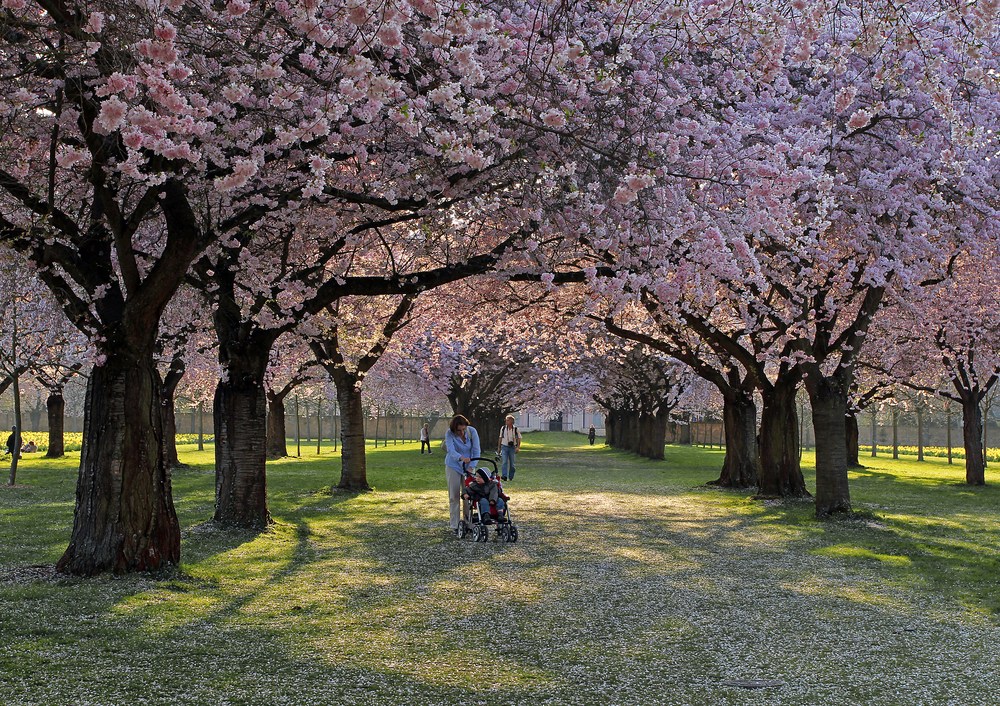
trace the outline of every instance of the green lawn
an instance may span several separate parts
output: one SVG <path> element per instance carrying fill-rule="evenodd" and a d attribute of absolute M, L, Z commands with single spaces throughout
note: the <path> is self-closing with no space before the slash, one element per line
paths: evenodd
<path fill-rule="evenodd" d="M 1000 486 L 965 488 L 962 465 L 865 458 L 870 467 L 852 474 L 853 499 L 860 516 L 847 521 L 816 523 L 809 502 L 754 501 L 748 494 L 706 489 L 722 459 L 722 451 L 668 446 L 666 462 L 649 462 L 588 444 L 580 434 L 537 433 L 526 436 L 516 481 L 508 487 L 522 538 L 516 545 L 459 541 L 448 533 L 442 454 L 420 456 L 416 442 L 369 451 L 369 478 L 376 491 L 359 495 L 330 494 L 339 474 L 339 456 L 303 445 L 304 457 L 269 464 L 269 492 L 275 527 L 263 535 L 219 530 L 209 523 L 213 502 L 212 452 L 182 446 L 181 456 L 190 466 L 174 473 L 174 495 L 184 534 L 183 564 L 175 576 L 79 579 L 56 576 L 50 568 L 65 547 L 72 522 L 76 457 L 57 463 L 29 457 L 20 467 L 18 488 L 0 488 L 0 704 L 331 704 L 556 704 L 560 705 L 713 704 L 997 704 L 1000 609 Z M 782 685 L 750 691 L 726 682 L 758 679 Z M 987 481 L 1000 485 L 1000 474 L 990 468 Z"/>

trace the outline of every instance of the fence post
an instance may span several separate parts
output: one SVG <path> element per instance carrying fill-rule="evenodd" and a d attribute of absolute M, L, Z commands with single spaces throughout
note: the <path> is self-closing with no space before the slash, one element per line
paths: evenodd
<path fill-rule="evenodd" d="M 877 416 L 876 411 L 872 411 L 871 416 L 871 457 L 877 457 L 877 426 L 876 428 Z"/>
<path fill-rule="evenodd" d="M 296 441 L 297 451 L 297 457 L 301 457 L 301 444 L 299 406 L 299 397 L 297 393 L 295 396 L 295 415 L 296 419 L 295 424 Z"/>
<path fill-rule="evenodd" d="M 317 456 L 321 455 L 322 435 L 322 399 L 317 400 L 317 436 Z"/>
<path fill-rule="evenodd" d="M 892 414 L 892 434 L 893 452 L 892 456 L 894 460 L 898 460 L 899 456 L 898 449 L 898 411 L 894 406 Z"/>

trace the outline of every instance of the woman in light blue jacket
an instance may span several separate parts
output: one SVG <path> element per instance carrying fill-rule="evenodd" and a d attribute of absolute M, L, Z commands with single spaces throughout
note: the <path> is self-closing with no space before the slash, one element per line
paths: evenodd
<path fill-rule="evenodd" d="M 476 465 L 471 459 L 481 457 L 481 450 L 479 436 L 475 428 L 470 425 L 468 419 L 461 415 L 455 415 L 451 421 L 445 436 L 445 460 L 450 509 L 450 528 L 457 533 L 461 516 L 461 495 L 465 472 L 475 470 Z"/>

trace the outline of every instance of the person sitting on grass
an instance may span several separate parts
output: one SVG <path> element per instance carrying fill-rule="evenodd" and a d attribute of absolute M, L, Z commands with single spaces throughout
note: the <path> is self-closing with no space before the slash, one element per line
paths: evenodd
<path fill-rule="evenodd" d="M 26 444 L 23 445 L 21 451 L 24 453 L 33 453 L 37 451 L 37 446 L 33 440 L 29 440 Z"/>
<path fill-rule="evenodd" d="M 469 472 L 467 476 L 465 490 L 463 494 L 467 500 L 478 504 L 481 522 L 487 523 L 488 518 L 496 522 L 500 522 L 503 516 L 504 502 L 510 498 L 503 493 L 499 483 L 491 477 L 487 470 L 480 468 L 473 472 Z"/>

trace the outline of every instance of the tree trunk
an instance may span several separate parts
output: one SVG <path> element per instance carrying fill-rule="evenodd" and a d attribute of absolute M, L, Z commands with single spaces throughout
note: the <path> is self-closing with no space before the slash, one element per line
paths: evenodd
<path fill-rule="evenodd" d="M 352 376 L 345 374 L 334 376 L 341 416 L 342 432 L 342 473 L 337 488 L 354 491 L 371 490 L 367 481 L 364 418 L 360 383 Z"/>
<path fill-rule="evenodd" d="M 640 446 L 641 433 L 640 416 L 638 412 L 633 410 L 626 411 L 628 428 L 627 430 L 626 445 L 627 450 L 633 453 L 638 453 Z"/>
<path fill-rule="evenodd" d="M 215 432 L 216 486 L 216 507 L 214 521 L 226 525 L 261 529 L 271 523 L 267 502 L 266 479 L 266 396 L 263 381 L 263 366 L 252 365 L 247 366 L 235 365 L 230 361 L 226 377 L 217 384 L 213 408 Z"/>
<path fill-rule="evenodd" d="M 835 376 L 807 379 L 813 418 L 816 446 L 816 517 L 827 517 L 833 514 L 850 512 L 851 508 L 847 464 L 847 450 L 844 440 L 847 435 L 848 396 L 841 383 Z"/>
<path fill-rule="evenodd" d="M 668 415 L 647 413 L 639 415 L 639 435 L 636 453 L 642 457 L 654 460 L 663 460 L 667 421 Z"/>
<path fill-rule="evenodd" d="M 860 433 L 858 419 L 856 413 L 852 410 L 848 409 L 846 413 L 845 424 L 846 422 L 846 454 L 847 464 L 849 468 L 858 468 L 862 467 L 859 460 L 860 450 Z"/>
<path fill-rule="evenodd" d="M 150 346 L 144 351 L 125 345 L 106 351 L 106 363 L 92 370 L 87 386 L 84 431 L 73 529 L 70 544 L 57 565 L 57 571 L 80 575 L 93 575 L 107 571 L 121 572 L 154 570 L 178 563 L 180 556 L 180 530 L 171 497 L 170 477 L 164 454 L 159 384 Z"/>
<path fill-rule="evenodd" d="M 619 417 L 618 411 L 611 409 L 605 409 L 605 445 L 610 447 L 615 448 L 617 444 Z"/>
<path fill-rule="evenodd" d="M 691 446 L 692 442 L 692 430 L 691 426 L 692 422 L 690 414 L 685 414 L 685 423 L 681 425 L 679 432 L 679 444 Z"/>
<path fill-rule="evenodd" d="M 285 412 L 284 397 L 267 393 L 267 435 L 266 458 L 270 461 L 288 456 L 286 441 Z"/>
<path fill-rule="evenodd" d="M 165 462 L 169 468 L 175 468 L 180 466 L 176 444 L 176 421 L 173 391 L 169 391 L 165 388 L 161 388 L 161 397 L 164 451 Z"/>
<path fill-rule="evenodd" d="M 467 407 L 465 411 L 456 411 L 456 415 L 460 413 L 466 416 L 479 435 L 482 457 L 492 458 L 496 450 L 503 421 L 499 413 L 492 409 L 486 409 L 473 405 Z"/>
<path fill-rule="evenodd" d="M 949 465 L 953 465 L 953 452 L 952 429 L 952 412 L 949 406 L 946 417 L 946 434 L 947 456 L 947 461 Z"/>
<path fill-rule="evenodd" d="M 963 439 L 966 461 L 966 484 L 980 486 L 985 485 L 985 459 L 982 446 L 983 424 L 982 412 L 977 397 L 972 394 L 965 394 L 962 398 L 963 428 Z"/>
<path fill-rule="evenodd" d="M 182 466 L 178 458 L 176 444 L 176 412 L 175 399 L 176 391 L 186 371 L 185 364 L 182 358 L 175 355 L 161 385 L 161 402 L 163 409 L 164 438 L 165 450 L 168 467 L 173 468 Z"/>
<path fill-rule="evenodd" d="M 917 424 L 917 445 L 918 449 L 917 460 L 921 462 L 924 461 L 924 442 L 923 419 L 923 411 L 919 406 L 916 410 Z"/>
<path fill-rule="evenodd" d="M 757 410 L 752 396 L 744 395 L 724 397 L 723 422 L 725 437 L 725 455 L 720 476 L 713 484 L 728 488 L 750 488 L 758 483 L 760 458 L 757 443 Z"/>
<path fill-rule="evenodd" d="M 763 406 L 761 414 L 759 484 L 760 494 L 768 496 L 809 497 L 801 471 L 798 449 L 798 425 L 795 400 L 797 380 L 779 380 L 772 387 L 763 393 Z"/>
<path fill-rule="evenodd" d="M 65 401 L 61 391 L 56 391 L 49 394 L 46 402 L 48 423 L 48 449 L 45 458 L 62 458 L 65 454 L 64 434 L 65 412 Z"/>

